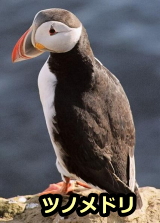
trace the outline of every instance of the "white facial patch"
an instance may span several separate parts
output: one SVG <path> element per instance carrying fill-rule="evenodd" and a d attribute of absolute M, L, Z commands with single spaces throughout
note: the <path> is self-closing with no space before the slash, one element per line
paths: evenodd
<path fill-rule="evenodd" d="M 64 24 L 60 22 L 54 21 L 48 21 L 50 22 L 46 22 L 39 26 L 35 33 L 35 36 L 33 36 L 34 41 L 33 45 L 37 44 L 37 43 L 42 45 L 46 48 L 44 49 L 47 50 L 51 52 L 62 53 L 70 51 L 77 43 L 80 38 L 82 30 L 82 24 L 80 27 L 76 28 L 71 28 Z M 56 31 L 56 34 L 50 35 L 50 31 L 51 27 Z"/>

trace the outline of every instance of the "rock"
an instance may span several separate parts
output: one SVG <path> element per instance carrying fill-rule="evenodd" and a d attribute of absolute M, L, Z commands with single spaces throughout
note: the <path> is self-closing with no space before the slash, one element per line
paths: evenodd
<path fill-rule="evenodd" d="M 20 196 L 13 198 L 8 199 L 0 198 L 0 221 L 5 223 L 9 220 L 9 223 L 131 223 L 129 222 L 136 223 L 160 223 L 160 190 L 152 187 L 143 187 L 145 188 L 140 188 L 140 192 L 142 197 L 143 202 L 143 206 L 141 210 L 137 210 L 131 215 L 127 217 L 119 217 L 117 213 L 111 212 L 110 216 L 107 218 L 102 217 L 98 214 L 94 215 L 90 214 L 83 217 L 79 217 L 76 212 L 66 217 L 61 217 L 58 213 L 52 216 L 48 217 L 43 217 L 41 213 L 41 207 L 39 203 L 37 195 L 27 196 Z M 92 189 L 84 190 L 78 190 L 78 189 L 74 191 L 84 196 L 90 193 L 100 193 L 97 191 Z M 68 196 L 64 196 L 63 201 L 65 204 L 68 200 Z"/>

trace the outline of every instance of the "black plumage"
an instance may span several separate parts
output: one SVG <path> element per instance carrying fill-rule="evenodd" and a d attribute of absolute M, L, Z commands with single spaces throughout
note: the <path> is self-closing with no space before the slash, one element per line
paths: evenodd
<path fill-rule="evenodd" d="M 56 112 L 56 126 L 58 133 L 53 130 L 55 140 L 60 143 L 64 151 L 63 160 L 69 172 L 74 174 L 81 178 L 86 182 L 105 190 L 110 193 L 126 193 L 131 192 L 129 188 L 129 154 L 134 154 L 135 136 L 135 131 L 129 103 L 127 98 L 120 83 L 115 76 L 96 60 L 91 49 L 85 29 L 83 27 L 83 33 L 79 41 L 73 49 L 66 53 L 59 54 L 55 53 L 51 53 L 48 63 L 51 72 L 55 74 L 57 78 L 57 83 L 55 91 L 55 99 L 54 104 Z"/>

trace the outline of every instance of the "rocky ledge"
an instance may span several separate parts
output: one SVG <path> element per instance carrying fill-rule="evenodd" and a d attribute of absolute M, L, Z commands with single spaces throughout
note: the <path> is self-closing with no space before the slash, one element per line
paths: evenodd
<path fill-rule="evenodd" d="M 39 197 L 35 195 L 20 196 L 8 199 L 0 198 L 0 222 L 19 223 L 64 223 L 62 222 L 69 223 L 131 223 L 129 222 L 136 223 L 160 223 L 160 190 L 152 187 L 144 187 L 139 189 L 142 197 L 143 203 L 143 208 L 140 210 L 136 210 L 134 213 L 127 217 L 119 217 L 117 213 L 111 212 L 110 217 L 102 217 L 98 214 L 94 215 L 90 214 L 83 217 L 79 217 L 76 212 L 66 217 L 61 217 L 58 213 L 49 217 L 43 217 L 41 213 L 41 207 L 38 199 Z M 98 193 L 98 191 L 91 189 L 84 190 L 77 188 L 74 193 L 78 193 L 84 196 L 88 196 L 89 193 Z M 63 196 L 63 202 L 67 202 L 69 196 Z"/>

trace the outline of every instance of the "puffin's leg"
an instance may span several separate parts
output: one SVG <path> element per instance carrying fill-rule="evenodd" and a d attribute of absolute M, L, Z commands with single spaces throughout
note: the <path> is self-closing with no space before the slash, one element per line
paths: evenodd
<path fill-rule="evenodd" d="M 50 184 L 48 188 L 42 192 L 38 194 L 41 195 L 39 196 L 46 194 L 59 194 L 63 195 L 68 194 L 68 193 L 73 191 L 75 189 L 75 185 L 72 181 L 72 183 L 70 182 L 70 178 L 64 176 L 65 182 L 63 181 L 56 184 Z"/>
<path fill-rule="evenodd" d="M 41 196 L 42 195 L 51 193 L 52 194 L 59 194 L 64 195 L 74 191 L 75 190 L 75 186 L 78 185 L 79 185 L 83 187 L 91 189 L 89 188 L 91 188 L 88 184 L 80 182 L 81 181 L 72 182 L 71 183 L 70 178 L 64 176 L 65 182 L 63 181 L 56 184 L 50 184 L 48 188 L 42 192 L 38 194 Z"/>
<path fill-rule="evenodd" d="M 76 181 L 76 184 L 89 189 L 92 187 L 87 184 L 80 181 Z"/>

